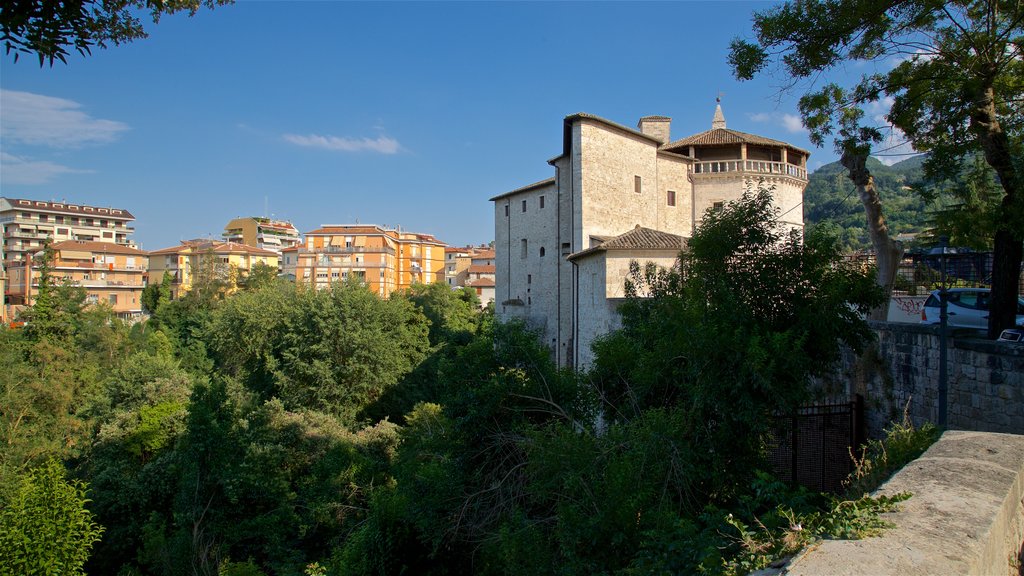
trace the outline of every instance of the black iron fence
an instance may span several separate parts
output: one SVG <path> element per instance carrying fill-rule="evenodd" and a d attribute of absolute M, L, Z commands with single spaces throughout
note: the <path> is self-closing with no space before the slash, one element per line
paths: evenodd
<path fill-rule="evenodd" d="M 769 448 L 769 458 L 775 474 L 781 480 L 817 491 L 837 493 L 842 490 L 842 482 L 853 470 L 851 451 L 855 452 L 866 441 L 864 422 L 863 397 L 857 394 L 852 401 L 813 405 L 800 408 L 795 414 L 776 416 L 773 428 L 774 432 Z"/>

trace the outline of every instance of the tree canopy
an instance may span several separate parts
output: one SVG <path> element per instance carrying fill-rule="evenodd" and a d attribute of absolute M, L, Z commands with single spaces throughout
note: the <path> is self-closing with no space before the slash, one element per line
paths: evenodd
<path fill-rule="evenodd" d="M 70 48 L 84 55 L 91 52 L 92 47 L 106 48 L 108 44 L 118 45 L 148 36 L 139 17 L 140 12 L 148 10 L 154 23 L 158 22 L 162 15 L 186 12 L 193 16 L 203 5 L 209 8 L 230 3 L 234 0 L 5 0 L 0 11 L 0 38 L 8 55 L 13 53 L 16 61 L 22 53 L 37 56 L 41 65 L 48 61 L 52 65 L 56 59 L 65 62 Z"/>
<path fill-rule="evenodd" d="M 1014 0 L 913 0 L 897 2 L 886 0 L 812 0 L 788 3 L 754 14 L 755 41 L 734 39 L 729 59 L 738 79 L 748 79 L 771 68 L 779 76 L 791 79 L 790 87 L 831 74 L 846 62 L 869 61 L 879 65 L 846 87 L 835 81 L 812 87 L 799 101 L 803 121 L 816 145 L 833 136 L 842 153 L 865 159 L 871 146 L 881 141 L 886 127 L 875 125 L 867 111 L 871 105 L 892 103 L 884 119 L 918 150 L 931 153 L 925 170 L 937 178 L 959 175 L 962 161 L 980 152 L 995 172 L 1004 191 L 995 223 L 993 289 L 989 336 L 1014 323 L 1024 233 L 1024 101 L 1024 5 Z"/>

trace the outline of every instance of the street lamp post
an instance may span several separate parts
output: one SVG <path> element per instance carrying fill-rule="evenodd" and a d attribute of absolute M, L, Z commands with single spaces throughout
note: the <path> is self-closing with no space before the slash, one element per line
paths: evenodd
<path fill-rule="evenodd" d="M 939 240 L 941 275 L 941 284 L 939 293 L 940 299 L 939 349 L 938 415 L 938 426 L 943 429 L 947 427 L 947 407 L 948 385 L 947 362 L 947 324 L 948 320 L 947 305 L 948 298 L 946 272 L 946 256 L 948 241 L 948 236 L 941 236 Z"/>

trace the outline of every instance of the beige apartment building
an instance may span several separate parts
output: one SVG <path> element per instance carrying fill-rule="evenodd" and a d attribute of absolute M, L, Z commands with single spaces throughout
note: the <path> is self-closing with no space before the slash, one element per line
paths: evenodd
<path fill-rule="evenodd" d="M 146 285 L 145 277 L 148 266 L 148 253 L 134 248 L 106 242 L 69 240 L 52 244 L 53 261 L 50 265 L 52 278 L 57 282 L 64 282 L 85 288 L 87 303 L 93 304 L 100 303 L 109 304 L 118 317 L 128 319 L 142 315 L 141 294 Z M 39 290 L 40 272 L 38 260 L 18 260 L 9 269 L 8 296 L 21 305 L 33 305 Z"/>
<path fill-rule="evenodd" d="M 227 242 L 233 242 L 272 251 L 280 255 L 283 250 L 301 244 L 302 240 L 299 231 L 291 222 L 262 217 L 240 217 L 232 220 L 226 225 L 223 234 L 223 239 Z"/>
<path fill-rule="evenodd" d="M 746 189 L 760 181 L 774 188 L 774 201 L 783 223 L 795 228 L 803 228 L 802 203 L 806 185 L 808 152 L 787 143 L 728 129 L 720 106 L 716 106 L 710 130 L 676 140 L 670 138 L 671 119 L 663 116 L 642 117 L 635 129 L 583 112 L 564 118 L 561 154 L 548 161 L 554 171 L 554 177 L 493 197 L 495 213 L 496 316 L 501 320 L 520 319 L 539 331 L 560 366 L 586 367 L 592 360 L 591 345 L 597 337 L 620 326 L 617 309 L 624 296 L 624 282 L 630 261 L 652 262 L 665 267 L 672 266 L 703 214 L 739 198 Z"/>
<path fill-rule="evenodd" d="M 171 273 L 171 297 L 177 299 L 192 289 L 195 283 L 204 273 L 225 283 L 227 293 L 235 291 L 240 281 L 259 264 L 267 265 L 275 269 L 279 269 L 279 255 L 275 252 L 243 244 L 206 239 L 182 241 L 179 245 L 150 252 L 149 277 L 151 282 L 160 283 L 165 273 Z"/>
<path fill-rule="evenodd" d="M 429 284 L 445 281 L 445 249 L 447 245 L 430 234 L 415 233 L 373 225 L 326 225 L 305 234 L 304 244 L 300 247 L 284 251 L 284 273 L 291 276 L 294 258 L 294 276 L 297 284 L 322 289 L 335 282 L 357 280 L 366 284 L 369 289 L 382 297 L 388 297 L 393 291 L 406 289 L 417 283 Z"/>

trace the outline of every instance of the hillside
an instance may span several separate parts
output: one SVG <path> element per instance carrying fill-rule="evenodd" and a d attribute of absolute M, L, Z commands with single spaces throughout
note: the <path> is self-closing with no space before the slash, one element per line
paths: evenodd
<path fill-rule="evenodd" d="M 804 195 L 804 220 L 809 225 L 828 223 L 838 227 L 843 242 L 850 250 L 871 247 L 866 233 L 863 207 L 853 185 L 846 175 L 846 170 L 837 162 L 823 166 L 809 175 L 809 182 Z M 874 176 L 883 204 L 883 210 L 893 236 L 923 232 L 929 227 L 928 218 L 929 204 L 909 187 L 922 178 L 923 156 L 917 156 L 890 166 L 885 165 L 873 158 L 868 159 L 868 166 Z"/>

